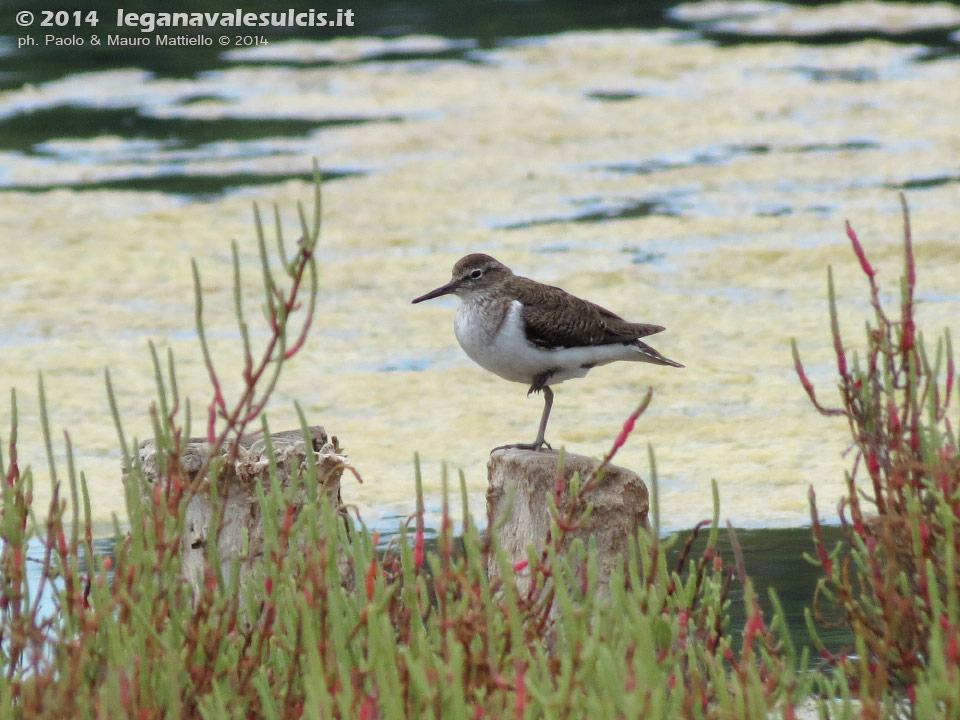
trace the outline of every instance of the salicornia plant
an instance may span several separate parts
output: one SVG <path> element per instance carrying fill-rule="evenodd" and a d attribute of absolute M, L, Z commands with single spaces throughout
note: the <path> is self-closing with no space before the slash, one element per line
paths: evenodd
<path fill-rule="evenodd" d="M 824 657 L 840 671 L 851 692 L 863 700 L 863 718 L 893 717 L 903 713 L 915 718 L 960 718 L 960 450 L 949 410 L 955 384 L 955 367 L 949 329 L 930 344 L 917 326 L 915 316 L 916 265 L 907 206 L 902 194 L 904 231 L 904 271 L 900 281 L 900 306 L 892 312 L 881 302 L 877 274 L 851 225 L 846 231 L 869 287 L 873 318 L 867 322 L 865 351 L 850 353 L 839 327 L 832 272 L 828 274 L 829 312 L 839 380 L 840 406 L 830 407 L 819 401 L 793 344 L 795 365 L 802 384 L 820 414 L 842 416 L 848 421 L 854 451 L 852 467 L 846 474 L 847 491 L 840 508 L 845 540 L 829 552 L 823 540 L 812 486 L 809 493 L 818 562 L 825 574 L 818 584 L 814 612 L 822 617 L 824 605 L 852 629 L 856 644 L 851 654 L 834 655 L 817 642 Z"/>

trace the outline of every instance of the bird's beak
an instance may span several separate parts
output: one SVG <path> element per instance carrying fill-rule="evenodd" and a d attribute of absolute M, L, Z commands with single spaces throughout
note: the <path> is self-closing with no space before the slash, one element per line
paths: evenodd
<path fill-rule="evenodd" d="M 411 301 L 415 304 L 451 293 L 457 288 L 458 284 L 456 280 L 451 280 L 450 282 L 423 295 Z"/>

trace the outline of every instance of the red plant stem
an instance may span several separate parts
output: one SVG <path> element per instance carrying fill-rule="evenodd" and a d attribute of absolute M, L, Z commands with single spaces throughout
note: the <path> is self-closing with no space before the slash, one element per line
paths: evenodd
<path fill-rule="evenodd" d="M 875 275 L 875 271 L 872 267 L 867 258 L 863 248 L 858 238 L 849 221 L 846 221 L 846 233 L 852 244 L 855 253 L 860 263 L 863 272 L 872 280 Z"/>
<path fill-rule="evenodd" d="M 207 442 L 212 446 L 217 445 L 216 422 L 216 406 L 215 401 L 212 400 L 208 407 L 207 438 Z"/>
<path fill-rule="evenodd" d="M 845 353 L 839 333 L 834 334 L 834 345 L 837 362 L 838 372 L 843 379 L 848 379 L 846 358 L 845 357 Z"/>
<path fill-rule="evenodd" d="M 416 570 L 422 567 L 424 559 L 424 546 L 425 542 L 424 535 L 424 524 L 422 512 L 418 512 L 414 548 L 414 563 Z"/>
<path fill-rule="evenodd" d="M 268 394 L 255 403 L 257 385 L 265 372 L 276 361 L 274 357 L 276 346 L 280 341 L 289 317 L 289 310 L 294 307 L 303 278 L 312 258 L 312 253 L 304 249 L 299 254 L 298 261 L 292 273 L 292 282 L 285 305 L 288 311 L 284 317 L 284 329 L 274 322 L 273 331 L 256 369 L 251 374 L 244 373 L 245 387 L 240 399 L 229 414 L 225 409 L 220 412 L 226 420 L 226 425 L 219 435 L 210 436 L 211 425 L 208 420 L 208 441 L 211 445 L 204 462 L 196 473 L 188 491 L 189 496 L 194 495 L 199 488 L 214 457 L 218 455 L 230 433 L 235 431 L 238 436 L 242 435 L 246 425 L 260 415 L 268 399 Z M 214 388 L 219 388 L 219 382 L 216 371 L 209 359 L 205 356 L 205 363 Z M 211 409 L 215 408 L 217 390 L 211 405 Z M 302 332 L 306 332 L 309 326 L 306 321 Z M 238 443 L 233 446 L 233 452 L 237 453 Z M 312 321 L 312 311 L 306 320 Z"/>
<path fill-rule="evenodd" d="M 306 340 L 308 331 L 312 324 L 313 317 L 315 310 L 315 303 L 308 304 L 307 316 L 304 320 L 300 334 L 292 346 L 287 351 L 284 356 L 284 359 L 288 359 L 294 356 L 302 347 Z M 292 302 L 293 295 L 291 295 L 291 306 Z"/>
<path fill-rule="evenodd" d="M 795 369 L 801 384 L 815 408 L 821 415 L 828 416 L 849 415 L 846 411 L 841 409 L 824 407 L 817 399 L 813 385 L 806 374 L 795 343 L 792 346 Z"/>
<path fill-rule="evenodd" d="M 652 400 L 653 392 L 653 388 L 649 387 L 644 397 L 636 408 L 627 419 L 624 423 L 620 432 L 614 442 L 610 450 L 599 465 L 592 471 L 590 475 L 581 487 L 581 494 L 587 490 L 596 479 L 610 463 L 619 450 L 625 443 L 634 428 L 636 420 L 647 408 Z"/>
<path fill-rule="evenodd" d="M 759 633 L 765 632 L 766 628 L 758 602 L 754 600 L 746 625 L 744 632 L 743 649 L 743 655 L 746 656 L 752 651 L 752 647 Z"/>
<path fill-rule="evenodd" d="M 360 713 L 360 720 L 375 720 L 378 716 L 377 706 L 374 699 L 371 696 L 367 695 L 364 700 Z"/>
<path fill-rule="evenodd" d="M 811 511 L 812 529 L 816 550 L 820 561 L 828 577 L 832 575 L 832 562 L 827 552 L 822 532 L 822 527 L 820 523 L 816 503 L 816 499 L 815 490 L 811 484 L 809 491 L 809 499 Z"/>
<path fill-rule="evenodd" d="M 527 669 L 525 665 L 518 665 L 514 684 L 515 690 L 515 715 L 519 720 L 524 717 L 526 705 L 526 691 L 525 674 Z"/>
<path fill-rule="evenodd" d="M 951 392 L 954 384 L 955 374 L 955 367 L 952 353 L 948 355 L 943 406 L 943 414 L 945 415 L 950 402 Z"/>
<path fill-rule="evenodd" d="M 225 412 L 226 408 L 225 400 L 217 377 L 214 375 L 211 379 L 214 386 L 214 401 L 217 407 L 218 407 Z"/>
<path fill-rule="evenodd" d="M 378 567 L 375 555 L 370 561 L 366 575 L 365 582 L 366 597 L 368 602 L 372 602 L 375 590 L 377 573 Z"/>

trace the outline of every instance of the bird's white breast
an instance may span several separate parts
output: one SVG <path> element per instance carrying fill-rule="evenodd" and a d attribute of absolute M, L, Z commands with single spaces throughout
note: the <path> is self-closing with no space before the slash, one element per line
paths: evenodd
<path fill-rule="evenodd" d="M 636 352 L 621 344 L 571 348 L 543 349 L 532 344 L 526 339 L 521 313 L 523 305 L 514 299 L 505 314 L 490 304 L 476 301 L 466 301 L 461 303 L 455 318 L 455 332 L 458 342 L 469 357 L 483 368 L 507 380 L 528 384 L 533 383 L 535 377 L 548 370 L 554 372 L 546 384 L 553 385 L 568 379 L 585 376 L 591 367 L 619 360 L 635 359 Z"/>

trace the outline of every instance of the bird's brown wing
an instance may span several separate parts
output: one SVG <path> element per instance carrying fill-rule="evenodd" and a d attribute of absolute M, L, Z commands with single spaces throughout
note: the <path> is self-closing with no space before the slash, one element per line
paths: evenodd
<path fill-rule="evenodd" d="M 600 306 L 581 299 L 553 286 L 517 283 L 511 290 L 524 307 L 521 314 L 528 339 L 537 346 L 547 349 L 562 347 L 582 347 L 632 341 L 665 330 L 661 325 L 631 323 Z"/>

